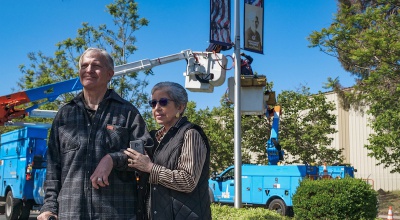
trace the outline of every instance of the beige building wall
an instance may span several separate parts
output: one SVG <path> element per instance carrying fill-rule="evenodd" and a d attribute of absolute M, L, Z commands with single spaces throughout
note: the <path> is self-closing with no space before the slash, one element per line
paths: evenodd
<path fill-rule="evenodd" d="M 365 179 L 377 190 L 381 189 L 387 191 L 400 190 L 400 173 L 391 174 L 389 169 L 385 169 L 383 165 L 376 165 L 378 161 L 368 156 L 368 150 L 363 146 L 368 143 L 368 137 L 373 131 L 368 125 L 368 116 L 352 110 L 346 111 L 339 105 L 338 99 L 335 93 L 326 93 L 327 100 L 334 102 L 336 105 L 336 109 L 333 113 L 337 116 L 337 124 L 335 128 L 339 132 L 332 136 L 334 139 L 331 146 L 336 149 L 344 148 L 343 156 L 345 157 L 345 163 L 351 164 L 357 171 L 354 177 Z"/>
<path fill-rule="evenodd" d="M 330 137 L 334 138 L 333 139 L 331 146 L 332 147 L 336 149 L 344 148 L 343 149 L 344 163 L 349 164 L 350 164 L 349 157 L 350 159 L 349 138 L 348 121 L 348 117 L 349 113 L 341 108 L 337 98 L 336 94 L 332 93 L 326 93 L 325 95 L 327 99 L 329 102 L 333 102 L 336 106 L 334 111 L 332 113 L 336 116 L 337 122 L 335 126 L 337 133 L 334 134 L 330 136 Z"/>

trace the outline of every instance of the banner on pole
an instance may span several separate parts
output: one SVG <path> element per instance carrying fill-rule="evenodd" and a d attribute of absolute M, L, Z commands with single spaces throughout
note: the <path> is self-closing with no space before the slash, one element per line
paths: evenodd
<path fill-rule="evenodd" d="M 250 51 L 263 54 L 263 42 L 264 24 L 263 26 L 264 20 L 264 0 L 244 0 L 244 29 L 243 27 L 244 35 L 244 49 Z"/>
<path fill-rule="evenodd" d="M 231 35 L 231 21 L 230 4 L 230 0 L 210 0 L 210 43 L 214 43 L 220 45 L 230 47 L 232 46 Z"/>

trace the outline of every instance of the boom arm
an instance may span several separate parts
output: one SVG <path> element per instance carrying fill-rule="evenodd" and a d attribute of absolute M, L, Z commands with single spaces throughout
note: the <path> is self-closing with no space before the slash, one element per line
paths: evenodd
<path fill-rule="evenodd" d="M 279 124 L 281 112 L 281 107 L 279 106 L 275 106 L 273 110 L 273 119 L 270 138 L 267 142 L 266 147 L 268 162 L 269 165 L 277 165 L 279 161 L 283 160 L 283 157 L 284 151 L 282 150 L 278 140 L 278 136 Z"/>
<path fill-rule="evenodd" d="M 141 60 L 130 63 L 117 66 L 114 67 L 114 72 L 115 70 L 114 76 L 118 76 L 127 74 L 143 70 L 147 70 L 159 65 L 161 65 L 177 61 L 184 59 L 189 59 L 192 53 L 190 50 L 184 50 L 179 53 L 153 59 L 152 60 L 148 59 Z"/>
<path fill-rule="evenodd" d="M 157 66 L 181 60 L 186 58 L 187 64 L 186 71 L 184 74 L 185 78 L 185 87 L 189 90 L 195 92 L 212 92 L 214 86 L 221 86 L 225 80 L 225 76 L 227 59 L 221 54 L 209 52 L 193 52 L 190 50 L 184 50 L 179 53 L 153 59 L 145 59 L 114 67 L 114 76 L 119 76 L 143 70 L 147 70 Z M 0 126 L 13 119 L 27 116 L 35 109 L 45 103 L 54 101 L 59 95 L 70 92 L 81 90 L 82 88 L 79 78 L 72 79 L 47 85 L 40 87 L 3 96 L 0 96 Z M 45 100 L 43 103 L 37 104 L 25 109 L 17 109 L 16 107 L 21 105 L 40 100 Z"/>
<path fill-rule="evenodd" d="M 78 78 L 72 79 L 47 85 L 37 88 L 27 90 L 0 97 L 0 126 L 12 119 L 27 116 L 33 110 L 39 107 L 39 104 L 34 105 L 26 109 L 18 109 L 14 107 L 31 102 L 46 99 L 42 104 L 53 101 L 60 95 L 65 93 L 75 91 L 83 88 Z"/>

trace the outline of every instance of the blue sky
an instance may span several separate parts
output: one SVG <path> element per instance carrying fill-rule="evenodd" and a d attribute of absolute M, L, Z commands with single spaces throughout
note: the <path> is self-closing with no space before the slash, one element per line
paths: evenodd
<path fill-rule="evenodd" d="M 309 43 L 306 39 L 312 31 L 319 30 L 330 25 L 336 10 L 336 1 L 310 0 L 266 0 L 264 7 L 264 54 L 259 54 L 243 51 L 253 57 L 253 70 L 267 76 L 268 81 L 274 81 L 274 89 L 278 94 L 283 90 L 295 90 L 302 85 L 310 87 L 312 93 L 324 91 L 323 86 L 329 76 L 333 78 L 338 77 L 344 86 L 352 86 L 354 81 L 350 74 L 342 69 L 337 59 L 320 52 L 318 48 L 308 48 Z M 41 51 L 47 55 L 52 55 L 56 48 L 55 44 L 65 39 L 75 37 L 77 29 L 81 27 L 83 21 L 95 26 L 102 24 L 112 25 L 112 18 L 105 10 L 105 5 L 112 3 L 112 0 L 26 0 L 14 1 L 0 0 L 0 73 L 2 77 L 0 89 L 0 96 L 13 93 L 17 86 L 18 79 L 23 76 L 17 67 L 21 64 L 30 65 L 27 53 Z M 160 0 L 137 0 L 139 7 L 139 16 L 147 18 L 150 22 L 149 26 L 136 32 L 138 51 L 129 58 L 130 62 L 147 58 L 151 59 L 177 53 L 182 50 L 205 51 L 208 45 L 209 33 L 209 0 L 176 0 L 172 1 Z M 183 73 L 187 63 L 184 60 L 156 67 L 152 71 L 156 74 L 149 78 L 150 82 L 149 91 L 154 84 L 160 81 L 174 81 L 184 85 Z M 227 81 L 221 86 L 215 87 L 213 93 L 207 93 L 189 92 L 189 99 L 197 103 L 198 108 L 215 107 L 220 105 L 220 99 L 227 89 Z M 234 76 L 234 70 L 229 70 L 226 78 Z M 222 53 L 226 55 L 232 55 L 233 49 Z M 240 6 L 243 13 L 243 0 L 240 0 Z M 242 12 L 240 21 L 244 19 Z M 229 61 L 228 66 L 233 65 Z M 232 1 L 232 11 L 234 6 Z"/>

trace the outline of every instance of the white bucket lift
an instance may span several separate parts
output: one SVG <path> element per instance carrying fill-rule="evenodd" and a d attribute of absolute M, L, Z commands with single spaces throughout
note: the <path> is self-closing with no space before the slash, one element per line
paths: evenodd
<path fill-rule="evenodd" d="M 240 100 L 241 106 L 241 113 L 244 115 L 265 115 L 266 113 L 266 102 L 267 98 L 264 94 L 264 92 L 265 86 L 255 86 L 251 85 L 253 86 L 241 86 L 240 90 L 241 96 L 241 102 Z M 235 95 L 234 93 L 235 81 L 234 77 L 229 77 L 228 80 L 228 97 L 233 103 L 234 101 Z"/>

